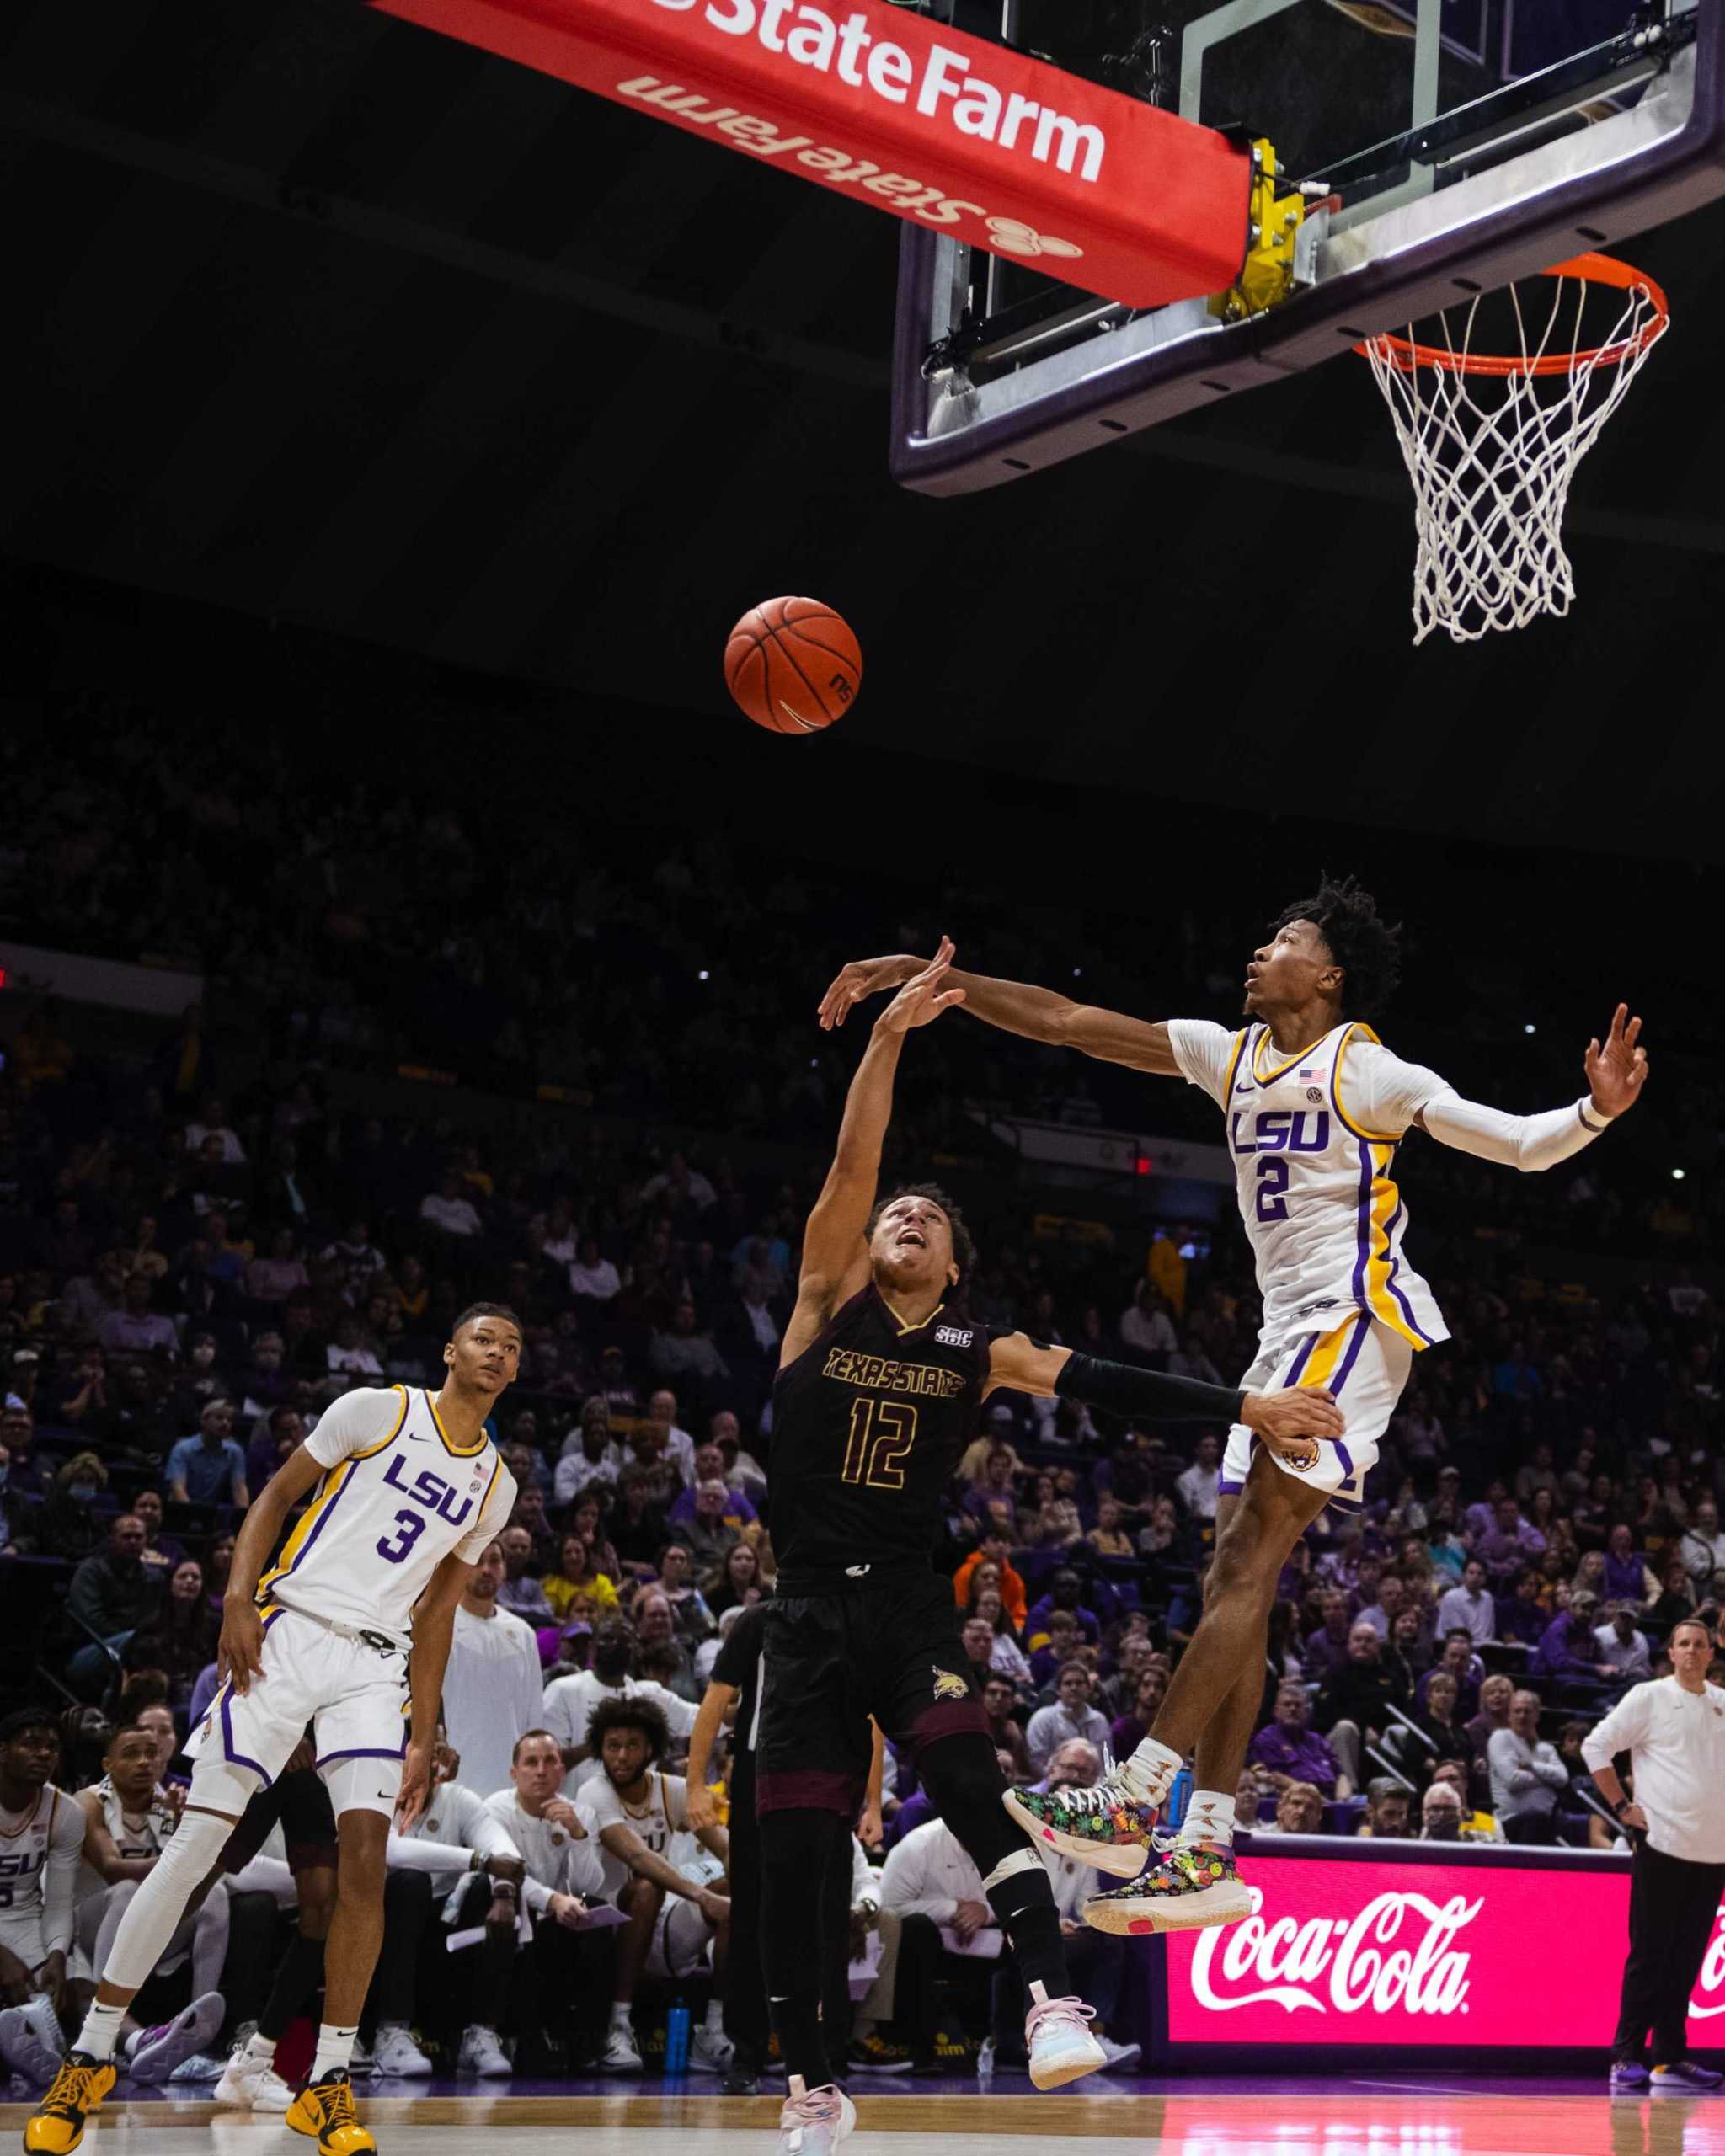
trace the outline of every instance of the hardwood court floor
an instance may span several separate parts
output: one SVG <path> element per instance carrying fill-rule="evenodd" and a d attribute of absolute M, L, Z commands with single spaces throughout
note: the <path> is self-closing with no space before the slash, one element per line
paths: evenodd
<path fill-rule="evenodd" d="M 980 2094 L 973 2083 L 864 2097 L 846 2156 L 908 2156 L 919 2141 L 937 2137 L 949 2156 L 1000 2156 L 1001 2143 L 1081 2141 L 1098 2156 L 1725 2156 L 1725 2099 L 1613 2099 L 1585 2084 L 1467 2079 L 1387 2073 L 1302 2082 L 1241 2080 L 1119 2084 L 1097 2095 Z M 648 2093 L 602 2096 L 454 2094 L 366 2098 L 361 2106 L 385 2156 L 563 2156 L 572 2131 L 585 2130 L 588 2147 L 628 2156 L 771 2156 L 778 2100 Z M 97 2156 L 285 2156 L 311 2146 L 275 2119 L 219 2110 L 204 2101 L 156 2099 L 110 2101 L 85 2139 Z M 0 2136 L 20 2131 L 28 2107 L 0 2104 Z"/>

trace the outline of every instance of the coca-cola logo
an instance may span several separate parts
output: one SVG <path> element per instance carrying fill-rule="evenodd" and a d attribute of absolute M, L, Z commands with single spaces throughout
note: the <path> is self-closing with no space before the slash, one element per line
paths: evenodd
<path fill-rule="evenodd" d="M 1193 1955 L 1190 1985 L 1200 2004 L 1219 2013 L 1260 2005 L 1344 2014 L 1394 2010 L 1441 2017 L 1467 2011 L 1469 1954 L 1452 1944 L 1484 1905 L 1459 1894 L 1440 1903 L 1419 1892 L 1381 1892 L 1350 1919 L 1315 1915 L 1302 1922 L 1289 1915 L 1266 1923 L 1261 1892 L 1249 1887 L 1252 1913 L 1235 1926 L 1201 1931 Z M 1725 1980 L 1725 1936 L 1715 1940 L 1708 1961 L 1718 1960 Z"/>
<path fill-rule="evenodd" d="M 1719 1924 L 1706 1952 L 1699 1978 L 1691 1996 L 1689 2012 L 1691 2018 L 1709 2019 L 1725 2014 L 1725 1910 L 1721 1910 Z M 1705 1995 L 1712 2002 L 1703 2005 L 1696 2002 Z"/>

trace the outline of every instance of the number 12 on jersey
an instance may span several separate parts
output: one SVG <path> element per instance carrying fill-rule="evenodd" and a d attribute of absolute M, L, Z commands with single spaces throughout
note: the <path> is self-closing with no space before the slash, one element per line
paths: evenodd
<path fill-rule="evenodd" d="M 902 1460 L 916 1440 L 917 1412 L 914 1405 L 880 1401 L 864 1396 L 854 1401 L 841 1477 L 843 1482 L 900 1491 L 905 1486 Z"/>

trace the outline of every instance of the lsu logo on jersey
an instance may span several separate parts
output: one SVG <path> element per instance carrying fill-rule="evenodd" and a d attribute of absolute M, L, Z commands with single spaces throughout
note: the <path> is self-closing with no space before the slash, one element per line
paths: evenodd
<path fill-rule="evenodd" d="M 969 1687 L 963 1678 L 934 1666 L 932 1669 L 934 1697 L 937 1700 L 963 1701 L 969 1697 Z"/>
<path fill-rule="evenodd" d="M 1279 1152 L 1322 1154 L 1328 1150 L 1331 1141 L 1331 1117 L 1327 1107 L 1315 1112 L 1280 1110 L 1252 1112 L 1234 1111 L 1230 1118 L 1230 1148 L 1236 1155 Z"/>
<path fill-rule="evenodd" d="M 473 1493 L 480 1487 L 479 1478 L 476 1477 L 457 1509 L 452 1509 L 460 1493 L 434 1470 L 421 1470 L 411 1476 L 402 1455 L 397 1453 L 391 1460 L 382 1478 L 384 1482 L 430 1510 L 434 1511 L 451 1525 L 457 1525 L 465 1520 L 472 1508 Z"/>
<path fill-rule="evenodd" d="M 938 1343 L 962 1348 L 971 1347 L 975 1337 L 973 1329 L 942 1326 L 936 1328 L 934 1337 Z"/>

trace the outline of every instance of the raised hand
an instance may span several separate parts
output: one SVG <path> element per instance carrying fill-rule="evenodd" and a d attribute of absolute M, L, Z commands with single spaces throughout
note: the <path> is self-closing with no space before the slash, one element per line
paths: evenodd
<path fill-rule="evenodd" d="M 908 981 L 921 969 L 924 962 L 911 954 L 899 954 L 845 964 L 824 995 L 819 1011 L 820 1024 L 825 1031 L 842 1026 L 851 1007 L 871 996 Z"/>
<path fill-rule="evenodd" d="M 886 1032 L 902 1033 L 930 1022 L 948 1006 L 964 1001 L 964 990 L 942 986 L 955 952 L 950 938 L 943 936 L 934 961 L 909 980 L 875 1022 Z"/>
<path fill-rule="evenodd" d="M 1636 1103 L 1647 1077 L 1648 1066 L 1646 1051 L 1637 1045 L 1642 1020 L 1638 1017 L 1630 1017 L 1626 1004 L 1618 1004 L 1603 1049 L 1597 1037 L 1590 1041 L 1584 1057 L 1584 1069 L 1594 1107 L 1601 1117 L 1619 1116 Z"/>

